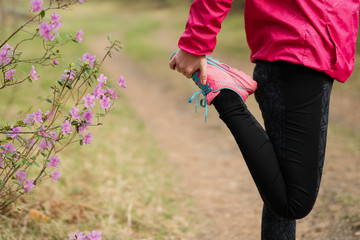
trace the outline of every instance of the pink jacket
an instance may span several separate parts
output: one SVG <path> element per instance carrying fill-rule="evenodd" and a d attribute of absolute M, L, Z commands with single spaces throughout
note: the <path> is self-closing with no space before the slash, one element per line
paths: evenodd
<path fill-rule="evenodd" d="M 345 82 L 351 74 L 354 67 L 355 47 L 359 21 L 359 0 L 245 0 L 245 26 L 248 44 L 251 50 L 251 61 L 262 60 L 272 61 L 281 60 L 303 65 L 323 72 L 341 82 Z M 192 4 L 186 28 L 179 41 L 179 48 L 196 55 L 211 54 L 216 44 L 216 35 L 220 30 L 221 24 L 231 7 L 232 0 L 195 0 Z"/>

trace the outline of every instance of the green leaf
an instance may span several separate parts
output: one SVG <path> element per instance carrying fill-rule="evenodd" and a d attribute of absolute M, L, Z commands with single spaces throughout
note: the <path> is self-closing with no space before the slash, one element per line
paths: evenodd
<path fill-rule="evenodd" d="M 23 184 L 21 184 L 16 181 L 12 182 L 17 185 L 21 186 Z"/>
<path fill-rule="evenodd" d="M 46 17 L 45 16 L 45 12 L 46 13 L 44 9 L 40 12 L 41 19 L 42 18 Z"/>
<path fill-rule="evenodd" d="M 52 100 L 48 98 L 44 100 L 48 101 L 46 102 L 52 103 Z"/>
<path fill-rule="evenodd" d="M 80 140 L 80 144 L 82 147 L 83 144 L 83 140 Z"/>
<path fill-rule="evenodd" d="M 34 156 L 30 158 L 35 161 L 36 159 L 36 157 Z"/>
<path fill-rule="evenodd" d="M 67 84 L 66 86 L 68 89 L 72 89 L 72 86 Z"/>
<path fill-rule="evenodd" d="M 32 163 L 38 167 L 40 167 L 40 165 L 36 162 L 34 162 Z"/>
<path fill-rule="evenodd" d="M 41 155 L 45 157 L 48 155 L 43 152 L 41 152 Z"/>
<path fill-rule="evenodd" d="M 19 135 L 17 137 L 19 142 L 20 142 L 22 145 L 24 141 L 25 141 L 23 137 Z"/>

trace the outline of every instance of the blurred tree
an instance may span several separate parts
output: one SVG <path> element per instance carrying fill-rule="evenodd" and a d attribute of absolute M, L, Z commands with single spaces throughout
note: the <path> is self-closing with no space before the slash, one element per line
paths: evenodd
<path fill-rule="evenodd" d="M 5 9 L 3 0 L 0 0 L 0 33 L 3 34 L 4 34 L 5 28 Z"/>

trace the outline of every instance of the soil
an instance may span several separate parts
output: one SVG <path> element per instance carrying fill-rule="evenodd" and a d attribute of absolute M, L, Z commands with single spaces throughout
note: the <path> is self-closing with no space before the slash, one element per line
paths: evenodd
<path fill-rule="evenodd" d="M 195 105 L 187 103 L 188 97 L 198 89 L 192 81 L 168 69 L 167 58 L 162 62 L 163 74 L 157 74 L 149 69 L 158 69 L 158 63 L 136 64 L 130 60 L 131 58 L 122 53 L 113 58 L 103 66 L 109 76 L 115 77 L 121 74 L 127 79 L 128 88 L 123 93 L 149 129 L 159 142 L 162 149 L 168 154 L 170 161 L 175 167 L 180 178 L 178 186 L 182 193 L 189 196 L 193 201 L 194 206 L 192 215 L 195 219 L 189 228 L 190 236 L 183 239 L 218 240 L 255 240 L 260 239 L 262 201 L 239 151 L 230 133 L 221 121 L 213 107 L 209 108 L 207 123 L 204 123 L 204 112 L 201 107 L 196 115 L 194 111 Z M 326 163 L 319 197 L 312 213 L 304 219 L 297 222 L 297 239 L 309 240 L 313 239 L 320 240 L 360 240 L 359 184 L 360 180 L 359 172 L 359 161 L 360 153 L 358 145 L 348 147 L 339 140 L 343 131 L 329 133 Z M 348 96 L 335 88 L 339 86 L 335 84 L 331 106 L 331 118 L 335 125 L 346 125 L 349 131 L 360 132 L 360 111 L 356 112 L 351 111 L 353 104 L 360 105 L 360 98 L 355 96 Z M 247 102 L 249 108 L 257 119 L 262 119 L 253 96 Z M 98 39 L 92 43 L 93 52 L 97 55 L 102 55 L 103 39 Z M 237 62 L 235 66 L 240 66 L 247 73 L 252 74 L 253 64 L 245 62 Z"/>

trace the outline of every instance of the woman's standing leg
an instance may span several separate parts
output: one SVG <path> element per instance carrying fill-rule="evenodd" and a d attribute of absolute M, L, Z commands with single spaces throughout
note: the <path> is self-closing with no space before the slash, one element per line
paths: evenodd
<path fill-rule="evenodd" d="M 284 62 L 259 62 L 255 68 L 254 79 L 259 82 L 256 97 L 263 114 L 266 130 L 263 129 L 247 109 L 245 105 L 234 92 L 223 90 L 213 102 L 220 115 L 221 119 L 226 123 L 233 135 L 242 153 L 256 184 L 260 194 L 268 209 L 280 216 L 292 219 L 296 219 L 306 216 L 311 209 L 316 199 L 321 177 L 326 138 L 327 122 L 327 114 L 331 87 L 333 80 L 326 75 L 306 67 Z M 281 221 L 285 229 L 292 228 L 294 232 L 289 234 L 295 235 L 295 227 L 294 222 Z M 284 236 L 271 239 L 289 239 Z M 264 217 L 270 216 L 265 209 Z M 264 225 L 264 230 L 273 228 Z"/>
<path fill-rule="evenodd" d="M 282 148 L 283 144 L 282 138 L 283 132 L 282 122 L 281 118 L 283 118 L 282 113 L 283 99 L 281 96 L 280 85 L 279 81 L 274 80 L 269 77 L 274 75 L 270 67 L 265 65 L 257 67 L 254 72 L 254 79 L 256 79 L 260 82 L 258 91 L 255 94 L 258 102 L 263 114 L 264 123 L 266 127 L 266 131 L 273 144 L 275 150 L 279 159 L 284 159 Z M 277 240 L 281 239 L 286 240 L 292 240 L 296 238 L 296 221 L 279 217 L 272 213 L 264 204 L 262 215 L 262 240 Z M 324 81 L 322 88 L 323 93 L 321 98 L 322 98 L 320 131 L 318 172 L 317 187 L 316 192 L 318 192 L 320 184 L 325 154 L 326 138 L 328 122 L 329 104 L 332 84 L 332 80 L 328 81 Z M 314 81 L 317 79 L 311 79 Z"/>

